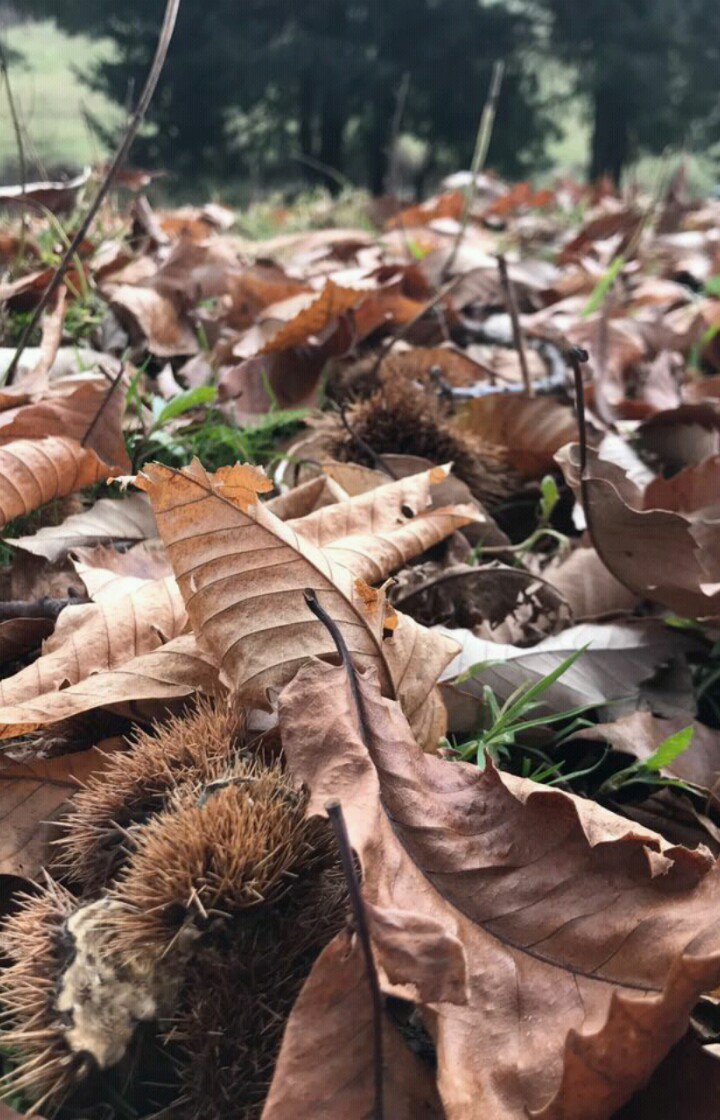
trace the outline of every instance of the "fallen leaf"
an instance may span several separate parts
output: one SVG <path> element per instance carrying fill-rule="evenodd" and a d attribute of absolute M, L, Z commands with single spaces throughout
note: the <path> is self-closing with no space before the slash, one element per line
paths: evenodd
<path fill-rule="evenodd" d="M 373 1031 L 373 1014 L 364 961 L 357 940 L 342 932 L 326 947 L 314 965 L 288 1020 L 272 1083 L 262 1114 L 262 1120 L 291 1120 L 300 1115 L 322 1120 L 359 1120 L 373 1116 L 374 1093 L 372 1045 L 367 1042 Z M 396 1120 L 441 1120 L 444 1116 L 431 1067 L 413 1053 L 386 1012 L 383 1020 L 385 1115 Z"/>
<path fill-rule="evenodd" d="M 196 354 L 199 350 L 199 343 L 189 324 L 183 321 L 172 299 L 151 288 L 125 284 L 115 289 L 111 296 L 111 306 L 122 320 L 130 325 L 136 335 L 143 339 L 152 353 L 160 357 L 171 357 Z"/>
<path fill-rule="evenodd" d="M 211 696 L 221 692 L 216 665 L 209 655 L 200 650 L 192 634 L 183 635 L 124 662 L 115 668 L 92 673 L 74 685 L 58 690 L 53 689 L 0 707 L 0 738 L 14 738 L 97 709 L 109 708 L 122 710 L 129 705 L 128 714 L 135 718 L 142 718 L 141 703 L 148 703 L 152 706 L 151 717 L 159 717 L 168 703 L 200 693 Z"/>
<path fill-rule="evenodd" d="M 15 706 L 78 683 L 103 670 L 117 668 L 141 654 L 147 653 L 180 634 L 187 624 L 183 602 L 173 578 L 168 577 L 162 580 L 148 581 L 131 594 L 111 596 L 96 603 L 68 607 L 60 614 L 53 634 L 45 643 L 40 657 L 15 675 L 0 682 L 0 706 Z"/>
<path fill-rule="evenodd" d="M 435 511 L 395 527 L 398 498 L 408 483 L 396 484 L 390 504 L 379 504 L 376 490 L 370 494 L 370 507 L 378 513 L 374 533 L 329 542 L 323 531 L 324 548 L 316 547 L 256 500 L 256 491 L 268 490 L 268 479 L 249 466 L 239 466 L 210 476 L 197 461 L 181 472 L 156 464 L 146 467 L 141 478 L 152 505 L 198 640 L 218 658 L 222 678 L 251 706 L 268 708 L 268 689 L 281 687 L 307 657 L 332 655 L 335 646 L 324 625 L 311 615 L 302 592 L 311 587 L 345 635 L 352 653 L 360 664 L 378 664 L 387 691 L 398 692 L 421 741 L 433 746 L 444 717 L 433 686 L 451 655 L 452 640 L 424 629 L 402 615 L 391 638 L 382 638 L 385 616 L 383 597 L 369 603 L 362 596 L 362 580 L 382 580 L 395 568 L 475 516 L 461 508 Z M 349 502 L 347 515 L 336 505 L 309 516 L 315 532 L 326 523 L 335 527 L 342 516 L 353 527 L 352 509 L 368 510 L 368 499 L 363 494 Z"/>
<path fill-rule="evenodd" d="M 697 512 L 692 516 L 667 510 L 645 508 L 644 493 L 623 470 L 589 450 L 586 478 L 581 482 L 578 445 L 565 447 L 557 457 L 566 479 L 583 507 L 594 546 L 603 563 L 616 579 L 640 597 L 663 604 L 684 617 L 709 618 L 720 614 L 720 592 L 712 585 L 720 582 L 720 561 L 705 546 L 705 540 L 712 548 L 716 535 L 712 523 L 708 526 L 709 540 L 703 534 L 705 527 Z"/>
<path fill-rule="evenodd" d="M 500 772 L 447 761 L 420 752 L 397 705 L 380 697 L 374 674 L 360 677 L 366 742 L 361 736 L 346 670 L 313 663 L 305 667 L 280 696 L 280 721 L 288 768 L 294 780 L 310 789 L 309 814 L 323 815 L 329 797 L 341 801 L 351 844 L 361 865 L 363 890 L 373 946 L 385 991 L 414 992 L 438 1054 L 438 1087 L 447 1120 L 464 1120 L 482 1110 L 496 1119 L 532 1115 L 545 1120 L 596 1120 L 608 1117 L 639 1088 L 685 1030 L 693 1003 L 720 977 L 720 941 L 715 916 L 720 898 L 720 871 L 707 851 L 673 847 L 660 837 L 585 800 Z M 331 1115 L 333 1096 L 343 1100 L 343 1084 L 323 1080 L 320 1100 L 305 1100 L 307 1114 Z M 414 942 L 416 953 L 397 959 L 384 931 L 389 922 Z M 299 1082 L 313 1091 L 302 1070 L 294 1069 Z"/>
<path fill-rule="evenodd" d="M 538 478 L 553 469 L 555 453 L 577 435 L 577 424 L 572 409 L 549 397 L 530 398 L 513 394 L 496 393 L 472 400 L 463 405 L 458 416 L 458 426 L 484 442 L 506 448 L 510 463 L 526 478 Z"/>
<path fill-rule="evenodd" d="M 111 472 L 93 450 L 81 446 L 74 439 L 58 436 L 41 439 L 19 439 L 0 446 L 0 524 L 4 525 L 18 517 L 24 516 L 55 499 L 60 498 L 107 479 Z"/>
<path fill-rule="evenodd" d="M 691 713 L 667 719 L 659 718 L 646 711 L 637 711 L 610 723 L 598 724 L 580 731 L 573 738 L 607 743 L 616 750 L 630 755 L 640 761 L 648 760 L 664 740 L 689 726 L 693 726 L 694 732 L 690 746 L 664 769 L 670 775 L 692 783 L 708 790 L 714 790 L 720 775 L 720 733 L 694 720 Z"/>
<path fill-rule="evenodd" d="M 581 547 L 575 549 L 565 558 L 544 568 L 543 576 L 563 597 L 569 606 L 576 622 L 596 621 L 632 613 L 638 602 L 638 596 L 618 581 L 608 570 L 593 548 Z"/>
<path fill-rule="evenodd" d="M 87 510 L 66 518 L 60 525 L 44 527 L 33 535 L 13 538 L 11 545 L 54 562 L 76 548 L 108 541 L 123 542 L 147 540 L 158 534 L 151 508 L 145 496 L 141 494 L 133 494 L 120 499 L 102 498 Z"/>
<path fill-rule="evenodd" d="M 636 623 L 584 624 L 571 627 L 528 648 L 506 645 L 478 638 L 471 631 L 458 629 L 444 631 L 461 644 L 461 651 L 442 674 L 441 681 L 453 728 L 458 699 L 469 696 L 473 702 L 467 711 L 477 713 L 476 705 L 482 701 L 483 686 L 489 685 L 503 701 L 521 684 L 535 683 L 552 671 L 571 654 L 587 648 L 573 665 L 542 696 L 543 705 L 556 712 L 587 704 L 602 706 L 607 702 L 623 699 L 636 702 L 640 685 L 651 677 L 658 668 L 687 649 L 687 641 L 680 633 L 668 630 L 659 623 L 646 621 Z M 485 666 L 478 675 L 460 683 L 451 683 L 476 665 Z M 461 722 L 465 730 L 466 717 Z"/>
<path fill-rule="evenodd" d="M 407 207 L 388 220 L 386 229 L 403 229 L 407 230 L 413 227 L 428 225 L 440 219 L 451 219 L 458 221 L 462 215 L 465 204 L 465 195 L 459 191 L 452 191 L 440 195 L 416 206 Z"/>
<path fill-rule="evenodd" d="M 48 858 L 53 831 L 51 820 L 70 800 L 90 775 L 102 770 L 108 758 L 108 747 L 103 745 L 102 749 L 93 749 L 48 759 L 38 758 L 21 761 L 2 756 L 0 760 L 0 874 L 16 876 L 32 880 L 37 879 Z"/>

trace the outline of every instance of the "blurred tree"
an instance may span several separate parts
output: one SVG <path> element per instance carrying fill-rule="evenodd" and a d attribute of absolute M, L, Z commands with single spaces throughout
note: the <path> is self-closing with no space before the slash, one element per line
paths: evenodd
<path fill-rule="evenodd" d="M 579 89 L 591 99 L 593 122 L 589 175 L 593 180 L 607 174 L 618 183 L 627 162 L 643 152 L 660 152 L 669 145 L 682 145 L 703 120 L 708 125 L 720 91 L 720 6 L 712 0 L 538 0 L 551 16 L 550 35 L 552 47 L 561 58 L 577 67 Z"/>
<path fill-rule="evenodd" d="M 139 142 L 137 157 L 189 174 L 225 175 L 233 161 L 267 170 L 293 152 L 304 164 L 307 176 L 321 176 L 331 185 L 353 170 L 378 193 L 386 184 L 391 126 L 398 88 L 408 74 L 402 129 L 425 139 L 430 157 L 439 167 L 468 163 L 494 59 L 504 57 L 508 68 L 489 159 L 500 170 L 514 175 L 539 164 L 549 123 L 542 110 L 537 80 L 523 65 L 524 52 L 533 37 L 533 26 L 527 15 L 490 0 L 243 0 L 183 0 L 172 50 L 149 117 L 154 129 Z M 112 37 L 117 46 L 117 56 L 82 78 L 120 104 L 129 104 L 142 83 L 153 51 L 164 0 L 114 0 L 110 10 L 106 0 L 25 0 L 28 10 L 44 17 L 52 15 L 65 30 Z"/>

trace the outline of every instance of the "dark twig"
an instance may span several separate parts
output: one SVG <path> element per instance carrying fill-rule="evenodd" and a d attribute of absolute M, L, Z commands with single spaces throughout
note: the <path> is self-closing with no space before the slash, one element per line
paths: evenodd
<path fill-rule="evenodd" d="M 147 112 L 165 63 L 181 0 L 167 0 L 164 18 L 154 58 L 143 91 L 117 150 L 97 193 L 84 218 L 67 248 L 50 282 L 42 294 L 33 314 L 28 321 L 6 375 L 5 385 L 12 382 L 21 357 L 36 327 L 45 308 L 59 287 L 69 266 L 86 237 L 90 227 L 126 158 L 131 146 Z"/>
<path fill-rule="evenodd" d="M 10 79 L 8 61 L 4 45 L 0 38 L 0 70 L 3 76 L 12 123 L 16 141 L 18 155 L 21 190 L 23 197 L 26 191 L 27 175 L 25 152 L 21 126 Z M 25 241 L 27 228 L 27 218 L 24 208 L 21 213 L 20 236 L 18 258 L 22 258 L 24 254 Z"/>
<path fill-rule="evenodd" d="M 530 396 L 534 395 L 530 375 L 522 330 L 520 322 L 514 286 L 509 275 L 506 257 L 502 253 L 497 256 L 499 272 L 507 308 L 511 321 L 514 345 L 518 355 L 525 392 Z"/>
<path fill-rule="evenodd" d="M 29 618 L 36 619 L 42 618 L 54 621 L 66 607 L 84 605 L 91 601 L 84 596 L 70 596 L 66 598 L 60 599 L 45 597 L 35 601 L 10 601 L 0 602 L 0 622 L 15 619 Z"/>
<path fill-rule="evenodd" d="M 364 956 L 373 1009 L 373 1026 L 374 1120 L 383 1120 L 384 1115 L 383 1040 L 383 1000 L 373 954 L 366 914 L 354 862 L 346 824 L 340 802 L 334 800 L 327 803 L 325 807 L 336 837 L 351 904 L 355 926 Z"/>
<path fill-rule="evenodd" d="M 504 75 L 505 66 L 504 61 L 498 60 L 494 64 L 487 98 L 481 115 L 471 167 L 471 178 L 466 191 L 463 212 L 456 236 L 449 256 L 443 268 L 442 277 L 443 281 L 450 275 L 465 236 L 467 227 L 477 190 L 477 179 L 484 166 L 493 130 L 498 101 Z"/>
<path fill-rule="evenodd" d="M 585 412 L 585 402 L 583 378 L 581 365 L 588 361 L 589 356 L 586 350 L 576 347 L 571 347 L 567 353 L 567 360 L 573 372 L 578 422 L 578 428 L 580 451 L 580 469 L 581 483 L 585 478 L 587 463 L 587 434 Z"/>
<path fill-rule="evenodd" d="M 386 193 L 390 195 L 396 195 L 399 189 L 398 158 L 398 147 L 401 127 L 410 86 L 411 75 L 409 71 L 405 71 L 397 91 L 395 106 L 390 129 L 390 137 L 388 145 L 388 172 L 386 177 L 385 188 Z"/>
<path fill-rule="evenodd" d="M 337 624 L 320 604 L 316 592 L 308 587 L 304 592 L 304 598 L 310 610 L 323 624 L 331 635 L 347 673 L 352 694 L 364 743 L 370 750 L 370 729 L 356 671 L 342 632 Z"/>

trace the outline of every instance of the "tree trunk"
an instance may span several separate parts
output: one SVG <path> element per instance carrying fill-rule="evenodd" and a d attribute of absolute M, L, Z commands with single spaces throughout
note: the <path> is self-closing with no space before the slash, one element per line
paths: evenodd
<path fill-rule="evenodd" d="M 624 81 L 614 80 L 599 84 L 594 91 L 594 120 L 590 174 L 591 181 L 596 181 L 605 175 L 609 177 L 619 187 L 623 170 L 629 157 L 629 103 Z"/>
<path fill-rule="evenodd" d="M 327 92 L 322 108 L 319 162 L 329 170 L 323 173 L 325 183 L 333 194 L 338 193 L 341 188 L 341 179 L 329 172 L 335 171 L 341 174 L 344 170 L 343 149 L 343 134 L 344 128 L 343 105 L 339 96 L 332 89 Z"/>

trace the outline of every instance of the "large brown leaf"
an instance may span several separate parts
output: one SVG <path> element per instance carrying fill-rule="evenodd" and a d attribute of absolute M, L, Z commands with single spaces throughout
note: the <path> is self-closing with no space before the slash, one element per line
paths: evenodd
<path fill-rule="evenodd" d="M 83 447 L 73 439 L 58 436 L 41 439 L 20 439 L 0 447 L 0 525 L 4 525 L 15 518 L 26 515 L 49 502 L 106 479 L 111 472 L 93 450 Z"/>
<path fill-rule="evenodd" d="M 420 752 L 397 705 L 381 697 L 372 675 L 359 680 L 368 739 L 363 742 L 345 668 L 313 664 L 306 666 L 280 696 L 280 723 L 289 771 L 310 790 L 309 812 L 322 815 L 329 797 L 341 800 L 351 841 L 359 859 L 375 955 L 387 990 L 413 993 L 435 1038 L 438 1058 L 438 1084 L 447 1120 L 471 1120 L 481 1114 L 497 1120 L 606 1120 L 640 1086 L 684 1032 L 695 1000 L 720 978 L 720 933 L 717 928 L 720 871 L 707 850 L 674 847 L 657 835 L 580 798 L 496 771 L 447 761 Z M 331 1116 L 333 1096 L 344 1101 L 337 1065 L 329 1067 L 321 1098 L 306 1113 Z M 309 1028 L 300 1006 L 287 1031 Z M 272 1120 L 291 1116 L 290 1106 Z"/>
<path fill-rule="evenodd" d="M 395 568 L 475 516 L 461 507 L 432 511 L 398 524 L 398 507 L 410 500 L 411 479 L 351 499 L 344 514 L 340 505 L 316 512 L 305 522 L 321 540 L 327 541 L 326 527 L 357 527 L 356 510 L 373 519 L 375 534 L 346 537 L 318 548 L 256 500 L 258 492 L 271 487 L 266 477 L 247 465 L 221 470 L 211 477 L 197 461 L 181 472 L 154 463 L 145 469 L 142 477 L 198 640 L 218 658 L 223 680 L 236 689 L 250 706 L 268 707 L 268 690 L 283 686 L 307 657 L 332 655 L 335 647 L 324 625 L 311 615 L 302 592 L 311 587 L 342 631 L 351 652 L 360 664 L 376 664 L 388 693 L 399 696 L 420 739 L 433 747 L 444 718 L 434 684 L 453 653 L 453 641 L 423 628 L 405 616 L 387 616 L 384 595 L 363 584 L 365 579 L 382 580 Z M 427 492 L 428 472 L 415 481 L 416 494 Z M 389 623 L 390 635 L 382 636 Z"/>
<path fill-rule="evenodd" d="M 720 611 L 720 556 L 717 542 L 720 531 L 714 518 L 704 518 L 702 508 L 689 514 L 671 509 L 646 509 L 643 490 L 620 467 L 589 449 L 586 476 L 581 481 L 578 445 L 568 445 L 556 457 L 578 500 L 582 501 L 593 543 L 604 565 L 619 581 L 636 594 L 662 604 L 686 617 L 716 617 Z M 680 504 L 680 494 L 688 494 L 688 487 L 659 487 L 652 483 L 654 493 L 672 491 Z"/>
<path fill-rule="evenodd" d="M 51 561 L 56 561 L 73 549 L 106 541 L 140 541 L 156 536 L 157 532 L 152 511 L 144 495 L 133 494 L 117 500 L 106 498 L 100 499 L 90 508 L 67 518 L 60 525 L 43 527 L 35 534 L 12 539 L 13 547 L 20 548 Z"/>
<path fill-rule="evenodd" d="M 497 393 L 472 400 L 464 406 L 458 422 L 462 429 L 478 437 L 487 443 L 507 448 L 510 462 L 525 478 L 537 478 L 553 468 L 555 453 L 575 436 L 577 428 L 573 410 L 550 397 L 530 397 Z"/>

